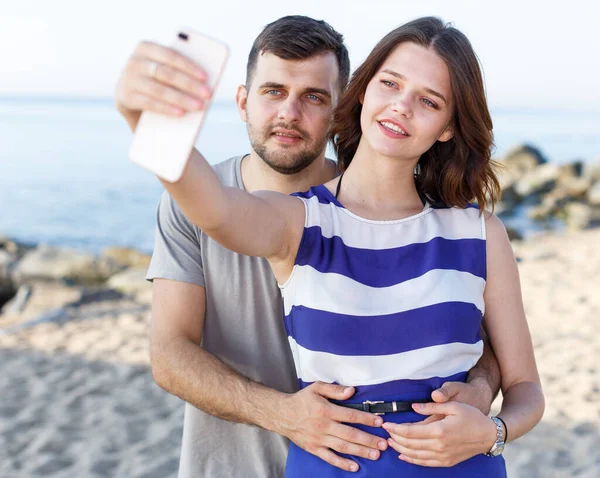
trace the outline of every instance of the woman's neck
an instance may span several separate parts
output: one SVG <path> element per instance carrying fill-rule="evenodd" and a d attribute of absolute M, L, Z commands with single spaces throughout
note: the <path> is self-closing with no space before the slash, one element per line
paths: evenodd
<path fill-rule="evenodd" d="M 358 215 L 374 219 L 386 220 L 399 219 L 418 213 L 424 208 L 415 186 L 414 177 L 414 170 L 418 159 L 389 158 L 375 153 L 361 142 L 356 153 L 344 175 L 339 197 L 340 202 L 347 208 Z"/>

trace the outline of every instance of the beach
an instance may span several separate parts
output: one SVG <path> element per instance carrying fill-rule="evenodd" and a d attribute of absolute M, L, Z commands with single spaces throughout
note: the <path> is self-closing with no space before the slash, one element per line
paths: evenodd
<path fill-rule="evenodd" d="M 13 478 L 28 477 L 92 477 L 163 478 L 176 476 L 183 421 L 183 402 L 159 388 L 154 382 L 149 365 L 150 286 L 140 279 L 139 288 L 128 294 L 85 294 L 48 314 L 37 324 L 21 327 L 15 322 L 0 335 L 0 389 L 3 393 L 0 408 L 0 476 Z M 546 233 L 524 241 L 514 241 L 513 246 L 518 259 L 526 311 L 546 399 L 546 410 L 543 420 L 532 432 L 507 446 L 505 453 L 510 478 L 600 477 L 600 336 L 595 331 L 600 310 L 597 280 L 600 274 L 600 228 L 576 232 Z"/>

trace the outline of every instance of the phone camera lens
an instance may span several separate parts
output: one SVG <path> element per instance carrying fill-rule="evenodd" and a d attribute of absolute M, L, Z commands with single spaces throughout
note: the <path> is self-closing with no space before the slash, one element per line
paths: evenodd
<path fill-rule="evenodd" d="M 178 35 L 179 38 L 185 41 L 189 40 L 188 39 L 188 35 L 186 33 L 180 32 Z"/>

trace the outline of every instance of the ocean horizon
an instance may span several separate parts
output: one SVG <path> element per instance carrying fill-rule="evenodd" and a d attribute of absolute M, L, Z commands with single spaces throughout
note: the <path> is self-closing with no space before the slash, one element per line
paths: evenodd
<path fill-rule="evenodd" d="M 26 243 L 55 245 L 98 253 L 107 246 L 133 247 L 144 252 L 152 252 L 156 209 L 163 187 L 157 179 L 129 161 L 127 157 L 132 136 L 125 122 L 116 111 L 112 98 L 24 97 L 0 97 L 0 200 L 2 207 L 0 217 L 0 234 Z M 600 159 L 600 112 L 492 108 L 495 142 L 494 156 L 498 158 L 515 146 L 526 143 L 538 147 L 550 162 L 563 163 L 575 160 L 592 161 Z M 196 145 L 212 164 L 250 151 L 245 125 L 239 118 L 234 101 L 217 101 L 213 104 Z"/>

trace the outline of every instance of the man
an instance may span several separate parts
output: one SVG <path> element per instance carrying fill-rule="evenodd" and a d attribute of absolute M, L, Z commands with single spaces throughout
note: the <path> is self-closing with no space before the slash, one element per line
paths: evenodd
<path fill-rule="evenodd" d="M 265 259 L 241 256 L 223 248 L 189 223 L 173 200 L 165 192 L 159 208 L 155 248 L 147 279 L 154 281 L 151 353 L 153 375 L 160 386 L 186 401 L 179 477 L 282 477 L 289 440 L 340 469 L 351 470 L 357 465 L 337 453 L 376 459 L 387 446 L 386 441 L 349 426 L 354 422 L 379 427 L 382 418 L 335 405 L 327 399 L 346 400 L 354 391 L 334 384 L 317 383 L 299 392 L 282 315 L 281 296 Z M 341 35 L 324 22 L 298 16 L 281 18 L 267 26 L 255 41 L 248 59 L 246 84 L 238 88 L 236 99 L 241 119 L 247 123 L 252 153 L 225 161 L 214 168 L 224 184 L 249 191 L 266 190 L 293 193 L 330 180 L 336 173 L 336 164 L 324 157 L 332 112 L 349 78 L 349 56 Z M 117 88 L 117 106 L 134 131 L 142 109 L 173 115 L 202 108 L 210 93 L 204 84 L 204 73 L 187 59 L 168 48 L 142 42 L 128 63 Z M 491 386 L 473 369 L 469 385 L 452 383 L 432 394 L 433 401 L 444 402 L 451 398 L 472 404 L 486 412 L 500 381 L 493 358 L 483 368 L 490 368 Z M 459 447 L 461 430 L 454 430 L 454 443 Z"/>

